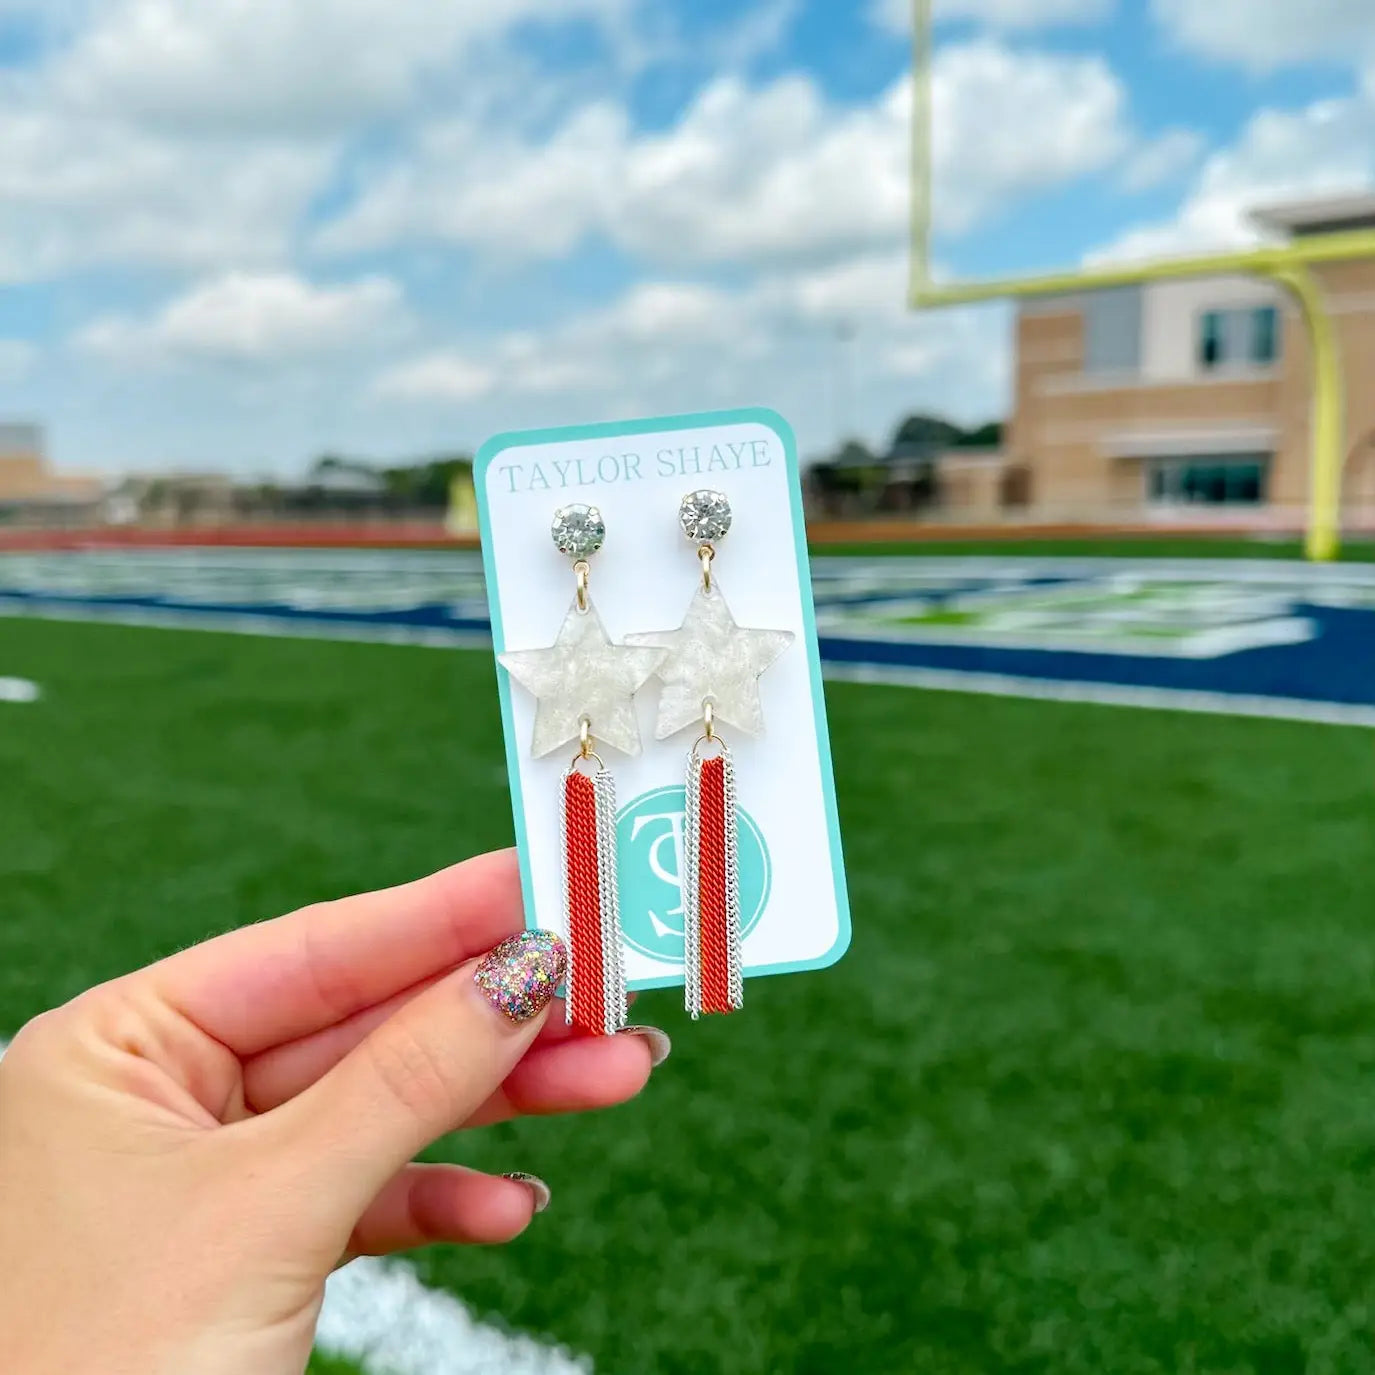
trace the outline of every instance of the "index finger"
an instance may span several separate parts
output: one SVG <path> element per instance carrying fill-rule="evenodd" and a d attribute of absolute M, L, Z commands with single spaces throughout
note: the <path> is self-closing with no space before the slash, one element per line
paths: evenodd
<path fill-rule="evenodd" d="M 514 850 L 481 855 L 415 882 L 307 907 L 284 917 L 235 931 L 170 957 L 133 978 L 150 977 L 159 996 L 242 1059 L 327 1027 L 486 951 L 525 925 Z"/>

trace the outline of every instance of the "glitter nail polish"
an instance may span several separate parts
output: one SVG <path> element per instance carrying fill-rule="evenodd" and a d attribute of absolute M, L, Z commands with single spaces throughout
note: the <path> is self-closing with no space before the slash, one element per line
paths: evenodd
<path fill-rule="evenodd" d="M 474 975 L 475 983 L 492 1005 L 512 1022 L 521 1023 L 538 1014 L 551 1000 L 565 973 L 566 955 L 562 941 L 551 932 L 530 930 L 503 940 L 481 961 Z"/>

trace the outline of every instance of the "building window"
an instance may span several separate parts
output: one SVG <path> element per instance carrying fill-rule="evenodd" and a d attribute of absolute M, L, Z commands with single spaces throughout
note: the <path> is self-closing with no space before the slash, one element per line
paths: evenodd
<path fill-rule="evenodd" d="M 1275 306 L 1266 306 L 1252 311 L 1251 361 L 1261 365 L 1273 364 L 1279 356 L 1279 312 Z"/>
<path fill-rule="evenodd" d="M 1207 311 L 1202 317 L 1200 348 L 1200 362 L 1204 369 L 1216 368 L 1224 359 L 1224 313 L 1219 311 Z"/>
<path fill-rule="evenodd" d="M 1209 371 L 1228 366 L 1270 366 L 1276 362 L 1280 353 L 1280 314 L 1274 305 L 1238 309 L 1205 311 L 1200 317 L 1198 359 L 1202 370 Z"/>
<path fill-rule="evenodd" d="M 1203 456 L 1155 461 L 1149 468 L 1147 480 L 1148 499 L 1155 505 L 1258 505 L 1267 501 L 1269 455 L 1248 454 L 1232 456 Z"/>
<path fill-rule="evenodd" d="M 1089 374 L 1106 375 L 1138 375 L 1141 370 L 1143 326 L 1143 292 L 1140 286 L 1096 290 L 1085 294 L 1083 306 L 1084 330 L 1084 371 Z"/>

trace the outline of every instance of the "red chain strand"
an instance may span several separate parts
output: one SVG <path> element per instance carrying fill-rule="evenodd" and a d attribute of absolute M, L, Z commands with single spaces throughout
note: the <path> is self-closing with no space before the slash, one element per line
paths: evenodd
<path fill-rule="evenodd" d="M 724 757 L 702 760 L 700 767 L 700 835 L 699 858 L 701 1000 L 703 1013 L 731 1013 L 726 858 L 726 782 Z"/>
<path fill-rule="evenodd" d="M 570 1013 L 573 1024 L 599 1035 L 605 1031 L 604 977 L 595 780 L 576 769 L 565 780 L 566 850 L 570 955 Z"/>

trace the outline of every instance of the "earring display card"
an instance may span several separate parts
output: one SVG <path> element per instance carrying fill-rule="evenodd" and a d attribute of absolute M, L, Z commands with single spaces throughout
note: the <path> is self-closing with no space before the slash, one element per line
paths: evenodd
<path fill-rule="evenodd" d="M 718 731 L 733 753 L 738 819 L 737 864 L 745 977 L 823 968 L 839 959 L 849 943 L 850 925 L 810 581 L 798 464 L 793 433 L 781 417 L 765 409 L 497 435 L 480 449 L 474 472 L 495 649 L 499 653 L 549 647 L 569 613 L 577 589 L 571 562 L 553 546 L 550 523 L 557 508 L 579 504 L 597 507 L 607 528 L 604 545 L 590 560 L 590 598 L 612 642 L 680 626 L 703 581 L 697 549 L 684 535 L 678 513 L 683 496 L 705 488 L 725 494 L 734 516 L 729 534 L 716 542 L 712 578 L 739 627 L 792 632 L 793 642 L 758 679 L 764 729 L 756 738 L 720 720 Z M 634 990 L 684 982 L 685 780 L 689 752 L 702 731 L 700 722 L 660 741 L 654 737 L 662 684 L 652 677 L 635 699 L 642 750 L 632 757 L 593 740 L 616 782 L 617 872 L 627 985 Z M 499 691 L 528 925 L 565 933 L 560 796 L 578 741 L 538 759 L 531 753 L 537 701 L 499 666 Z"/>

